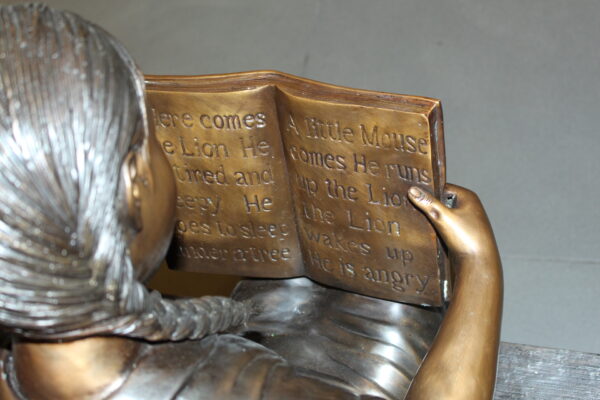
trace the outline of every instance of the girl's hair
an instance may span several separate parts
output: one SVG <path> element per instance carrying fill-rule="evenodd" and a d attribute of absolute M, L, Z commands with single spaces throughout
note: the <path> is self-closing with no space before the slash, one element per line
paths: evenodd
<path fill-rule="evenodd" d="M 0 7 L 0 324 L 21 335 L 36 338 L 76 337 L 94 334 L 116 334 L 155 340 L 175 340 L 195 338 L 244 323 L 247 316 L 246 306 L 226 298 L 206 298 L 169 301 L 149 291 L 136 278 L 129 253 L 122 192 L 120 170 L 126 155 L 134 149 L 133 137 L 136 131 L 143 131 L 145 141 L 148 133 L 143 77 L 126 50 L 111 36 L 100 28 L 71 13 L 54 10 L 43 5 L 33 4 Z"/>

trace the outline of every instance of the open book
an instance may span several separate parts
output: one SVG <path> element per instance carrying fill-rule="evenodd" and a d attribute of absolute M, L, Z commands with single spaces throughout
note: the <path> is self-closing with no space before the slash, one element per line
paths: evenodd
<path fill-rule="evenodd" d="M 324 84 L 273 71 L 263 71 L 209 76 L 147 76 L 147 88 L 151 116 L 157 137 L 173 169 L 178 189 L 175 236 L 167 260 L 169 267 L 191 271 L 271 278 L 306 276 L 320 283 L 366 295 L 408 303 L 441 306 L 447 296 L 448 280 L 443 251 L 434 230 L 424 216 L 407 199 L 409 186 L 417 185 L 440 197 L 445 183 L 445 165 L 441 105 L 434 99 L 351 89 Z"/>

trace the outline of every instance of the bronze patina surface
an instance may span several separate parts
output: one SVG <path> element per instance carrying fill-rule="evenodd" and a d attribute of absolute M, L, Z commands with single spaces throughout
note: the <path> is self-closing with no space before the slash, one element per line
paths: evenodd
<path fill-rule="evenodd" d="M 151 114 L 146 105 L 144 78 L 125 49 L 107 32 L 75 15 L 39 5 L 0 6 L 0 328 L 10 336 L 10 346 L 0 349 L 0 395 L 11 400 L 188 399 L 418 399 L 483 400 L 492 398 L 497 360 L 502 304 L 502 269 L 492 230 L 480 200 L 472 191 L 444 183 L 443 156 L 434 133 L 439 132 L 439 105 L 435 100 L 373 93 L 322 85 L 272 72 L 189 79 L 208 82 L 211 109 L 201 109 L 199 89 L 168 88 L 164 107 L 171 101 L 176 109 Z M 341 276 L 322 266 L 305 273 L 332 284 L 386 298 L 369 279 L 367 287 L 352 286 L 352 268 L 357 280 L 361 263 L 387 261 L 378 268 L 437 272 L 438 239 L 445 244 L 455 276 L 454 293 L 445 313 L 442 307 L 425 307 L 372 297 L 322 285 L 305 278 L 243 280 L 232 297 L 170 298 L 149 291 L 143 283 L 157 270 L 171 241 L 177 207 L 186 212 L 185 227 L 198 236 L 203 224 L 229 223 L 236 234 L 255 235 L 247 239 L 236 236 L 237 246 L 260 246 L 277 251 L 257 252 L 265 260 L 234 264 L 229 258 L 208 260 L 207 268 L 240 268 L 239 274 L 264 268 L 299 276 L 303 265 L 311 267 L 310 252 L 319 252 L 319 259 L 343 257 Z M 347 254 L 340 248 L 358 250 L 362 240 L 378 251 L 391 244 L 385 231 L 347 233 L 358 244 L 332 249 L 322 243 L 309 244 L 307 229 L 348 230 L 347 211 L 414 224 L 414 239 L 398 237 L 394 244 L 412 245 L 413 260 L 401 253 L 393 260 L 378 259 L 375 254 Z M 360 124 L 396 133 L 398 120 L 412 130 L 405 133 L 405 151 L 356 147 L 347 128 L 360 131 Z M 239 114 L 243 131 L 210 134 L 164 136 L 169 128 L 201 123 L 226 128 L 225 112 Z M 408 193 L 409 202 L 395 208 L 366 203 L 365 185 Z M 412 180 L 399 182 L 386 165 L 407 161 L 420 156 Z M 205 189 L 177 194 L 175 185 L 187 168 L 203 169 L 190 177 Z M 231 165 L 215 163 L 209 155 L 228 151 L 239 159 Z M 407 301 L 442 302 L 439 293 L 429 300 L 412 285 Z M 360 171 L 340 172 L 341 156 L 352 171 L 355 155 L 366 158 Z M 304 165 L 314 159 L 302 154 L 322 153 L 318 166 Z M 332 192 L 321 186 L 326 179 L 338 181 Z M 194 115 L 180 114 L 184 107 L 198 107 Z M 306 255 L 292 254 L 294 239 Z M 158 123 L 163 135 L 159 144 L 153 130 Z M 439 198 L 455 197 L 452 209 Z M 194 137 L 214 144 L 195 146 Z M 247 183 L 252 179 L 261 186 L 259 191 Z M 269 215 L 250 221 L 248 214 Z M 319 183 L 320 195 L 309 193 Z M 240 185 L 232 183 L 238 170 Z M 281 225 L 296 223 L 289 231 Z M 415 137 L 411 147 L 407 134 Z"/>
<path fill-rule="evenodd" d="M 366 91 L 324 84 L 273 71 L 260 71 L 216 76 L 179 77 L 147 76 L 148 95 L 157 136 L 173 169 L 177 187 L 176 232 L 168 260 L 170 268 L 256 277 L 289 277 L 306 275 L 319 282 L 359 293 L 397 301 L 438 306 L 443 302 L 442 290 L 449 287 L 443 256 L 436 234 L 425 217 L 407 198 L 408 188 L 415 184 L 440 197 L 445 181 L 445 164 L 440 101 L 428 98 Z"/>

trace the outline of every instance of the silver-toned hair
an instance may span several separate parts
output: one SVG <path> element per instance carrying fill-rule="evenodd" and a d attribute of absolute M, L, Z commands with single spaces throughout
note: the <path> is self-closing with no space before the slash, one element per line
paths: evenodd
<path fill-rule="evenodd" d="M 141 130 L 148 134 L 143 77 L 124 48 L 105 31 L 73 14 L 35 4 L 0 7 L 0 324 L 21 335 L 36 338 L 54 338 L 77 337 L 95 334 L 115 334 L 154 340 L 176 340 L 195 338 L 243 324 L 248 314 L 245 306 L 226 298 L 213 297 L 197 299 L 165 300 L 157 293 L 150 293 L 136 278 L 129 253 L 125 226 L 120 171 L 124 158 L 133 148 L 134 132 Z"/>

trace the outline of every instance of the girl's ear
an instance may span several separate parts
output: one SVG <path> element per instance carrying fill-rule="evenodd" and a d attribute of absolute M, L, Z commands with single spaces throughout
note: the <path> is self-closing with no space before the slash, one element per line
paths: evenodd
<path fill-rule="evenodd" d="M 126 203 L 126 213 L 125 217 L 127 222 L 137 232 L 141 231 L 143 226 L 142 221 L 142 212 L 141 187 L 142 181 L 139 172 L 138 162 L 139 160 L 139 156 L 135 151 L 131 151 L 127 155 L 124 160 L 121 170 L 121 178 L 123 181 L 124 195 Z"/>

